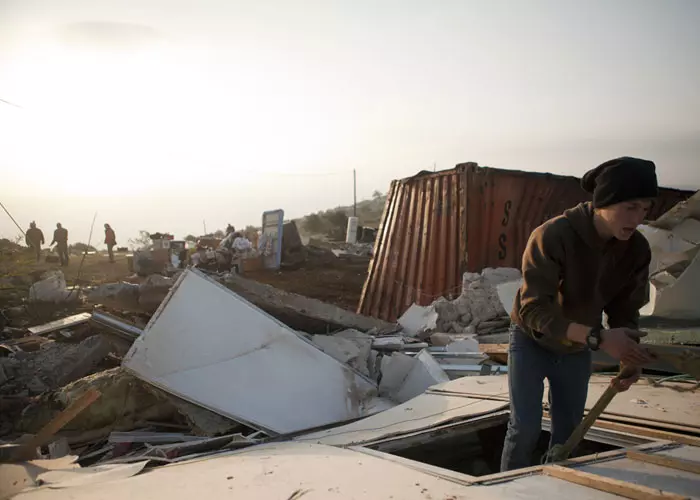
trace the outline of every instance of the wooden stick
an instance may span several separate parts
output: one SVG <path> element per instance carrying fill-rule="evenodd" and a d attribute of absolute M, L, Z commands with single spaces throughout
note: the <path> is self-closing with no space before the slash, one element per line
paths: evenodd
<path fill-rule="evenodd" d="M 572 483 L 632 499 L 637 500 L 689 500 L 689 498 L 677 494 L 651 488 L 637 484 L 618 480 L 595 474 L 556 465 L 551 465 L 543 468 L 543 473 Z"/>
<path fill-rule="evenodd" d="M 700 462 L 697 462 L 660 454 L 652 454 L 634 450 L 628 450 L 626 456 L 630 459 L 665 467 L 700 475 Z"/>
<path fill-rule="evenodd" d="M 687 445 L 700 447 L 700 438 L 692 436 L 688 436 L 676 433 L 621 423 L 598 419 L 593 426 L 596 427 L 647 437 L 651 439 L 665 440 Z"/>
<path fill-rule="evenodd" d="M 79 414 L 98 399 L 102 395 L 97 389 L 91 388 L 61 412 L 48 423 L 34 436 L 17 450 L 16 458 L 21 460 L 28 455 L 33 455 L 37 447 L 42 446 L 50 441 L 53 436 L 62 428 L 71 421 Z"/>

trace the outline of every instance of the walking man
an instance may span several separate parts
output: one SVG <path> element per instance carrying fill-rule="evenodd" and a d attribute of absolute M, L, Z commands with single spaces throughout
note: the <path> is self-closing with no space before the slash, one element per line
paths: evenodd
<path fill-rule="evenodd" d="M 109 224 L 105 223 L 104 225 L 105 231 L 105 244 L 107 245 L 109 258 L 109 262 L 113 263 L 115 262 L 114 257 L 113 249 L 116 244 L 116 237 L 114 231 Z"/>
<path fill-rule="evenodd" d="M 30 228 L 26 231 L 25 238 L 27 246 L 28 246 L 34 250 L 36 255 L 36 261 L 39 262 L 41 253 L 41 245 L 45 243 L 43 232 L 38 228 L 37 229 L 36 224 L 33 220 L 30 224 Z"/>
<path fill-rule="evenodd" d="M 63 267 L 68 265 L 69 259 L 67 238 L 68 240 L 68 233 L 66 229 L 62 227 L 61 223 L 57 223 L 57 228 L 54 232 L 53 240 L 50 246 L 56 243 L 61 265 Z"/>
<path fill-rule="evenodd" d="M 522 260 L 523 284 L 518 292 L 511 315 L 512 322 L 509 350 L 509 387 L 511 411 L 501 462 L 502 471 L 530 466 L 541 431 L 543 386 L 544 379 L 548 378 L 551 421 L 550 447 L 564 443 L 582 420 L 591 370 L 591 351 L 601 349 L 628 368 L 633 368 L 634 375 L 624 379 L 616 378 L 611 382 L 620 390 L 626 390 L 640 378 L 641 366 L 651 361 L 649 355 L 638 343 L 642 333 L 638 331 L 639 310 L 648 301 L 647 288 L 651 252 L 647 239 L 635 229 L 643 222 L 658 191 L 654 162 L 625 157 L 606 162 L 585 174 L 581 186 L 593 196 L 593 202 L 581 204 L 535 229 L 530 237 Z M 608 329 L 602 326 L 603 311 L 607 314 Z"/>

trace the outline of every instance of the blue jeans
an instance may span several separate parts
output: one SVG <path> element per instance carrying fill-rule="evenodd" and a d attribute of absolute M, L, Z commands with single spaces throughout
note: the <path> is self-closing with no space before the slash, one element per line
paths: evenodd
<path fill-rule="evenodd" d="M 551 420 L 551 433 L 550 446 L 564 443 L 582 419 L 587 396 L 588 384 L 591 372 L 591 353 L 588 349 L 573 354 L 557 354 L 541 346 L 518 327 L 511 326 L 508 363 L 508 374 L 510 397 L 510 416 L 501 461 L 501 472 L 530 466 L 541 433 L 542 405 L 545 377 L 549 380 L 549 400 Z"/>

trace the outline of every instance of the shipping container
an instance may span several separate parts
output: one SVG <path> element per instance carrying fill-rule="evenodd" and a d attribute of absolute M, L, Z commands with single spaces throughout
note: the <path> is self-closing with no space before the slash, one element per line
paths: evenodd
<path fill-rule="evenodd" d="M 482 167 L 474 163 L 464 163 L 453 169 L 435 173 L 422 172 L 410 178 L 392 181 L 375 243 L 374 253 L 358 309 L 359 313 L 394 322 L 413 302 L 426 306 L 439 297 L 454 298 L 461 293 L 462 274 L 467 271 L 478 272 L 487 267 L 520 267 L 522 255 L 531 232 L 545 221 L 582 202 L 590 200 L 590 195 L 580 187 L 580 180 L 574 177 Z M 694 192 L 663 188 L 648 217 L 652 221 Z"/>

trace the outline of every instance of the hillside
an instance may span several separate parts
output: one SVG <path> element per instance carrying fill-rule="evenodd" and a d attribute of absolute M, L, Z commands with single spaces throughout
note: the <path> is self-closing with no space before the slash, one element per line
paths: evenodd
<path fill-rule="evenodd" d="M 330 239 L 341 240 L 345 238 L 348 217 L 353 216 L 353 206 L 340 206 L 335 208 L 307 215 L 295 221 L 303 237 L 324 237 Z M 376 191 L 374 197 L 369 200 L 365 200 L 357 202 L 357 216 L 359 220 L 359 225 L 372 228 L 378 228 L 386 200 L 386 196 Z"/>

